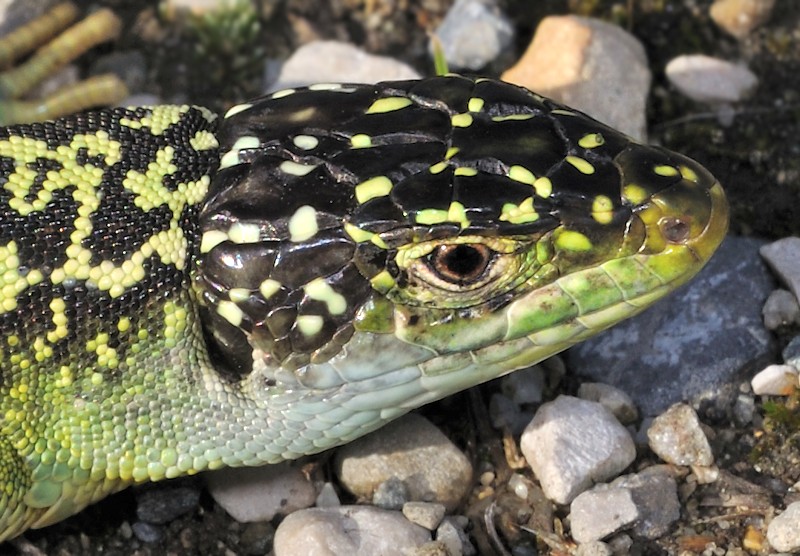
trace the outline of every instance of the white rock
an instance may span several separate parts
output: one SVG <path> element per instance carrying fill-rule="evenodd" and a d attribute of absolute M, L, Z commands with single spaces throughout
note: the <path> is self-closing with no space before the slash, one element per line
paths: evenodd
<path fill-rule="evenodd" d="M 575 551 L 575 556 L 613 556 L 613 551 L 606 543 L 599 541 L 591 541 L 591 542 L 580 544 Z"/>
<path fill-rule="evenodd" d="M 798 381 L 798 369 L 790 365 L 780 365 L 774 364 L 768 366 L 756 374 L 751 381 L 751 386 L 755 395 L 767 395 L 788 396 L 799 386 Z"/>
<path fill-rule="evenodd" d="M 303 554 L 312 554 L 316 556 L 373 556 L 379 554 L 385 556 L 405 556 L 431 540 L 431 533 L 424 528 L 409 522 L 400 512 L 383 510 L 368 506 L 344 506 L 337 508 L 313 508 L 294 512 L 282 521 L 275 534 L 274 547 L 275 556 L 295 556 Z"/>
<path fill-rule="evenodd" d="M 783 283 L 789 288 L 796 298 L 800 299 L 800 237 L 787 237 L 763 246 L 758 251 L 767 264 L 778 276 Z"/>
<path fill-rule="evenodd" d="M 422 502 L 408 502 L 403 505 L 402 513 L 408 520 L 429 530 L 433 530 L 437 528 L 443 519 L 447 509 L 441 504 Z"/>
<path fill-rule="evenodd" d="M 708 441 L 701 427 L 696 413 L 691 407 L 685 404 L 675 404 L 665 412 L 654 419 L 647 432 L 650 448 L 664 461 L 677 465 L 690 466 L 690 465 L 709 466 L 714 463 L 713 455 Z"/>
<path fill-rule="evenodd" d="M 317 492 L 303 472 L 286 462 L 280 464 L 251 468 L 227 468 L 205 474 L 206 484 L 211 495 L 218 504 L 235 519 L 240 522 L 270 521 L 277 514 L 288 514 L 296 510 L 312 506 L 316 500 Z"/>
<path fill-rule="evenodd" d="M 667 78 L 681 93 L 695 101 L 713 104 L 737 102 L 746 97 L 758 85 L 758 79 L 747 67 L 704 55 L 681 55 L 668 62 L 665 71 Z"/>
<path fill-rule="evenodd" d="M 638 411 L 632 399 L 623 391 L 613 386 L 601 383 L 583 383 L 579 386 L 577 394 L 579 398 L 600 403 L 615 415 L 614 416 L 623 424 L 627 425 L 635 422 L 638 418 Z"/>
<path fill-rule="evenodd" d="M 651 76 L 644 48 L 638 40 L 620 27 L 596 19 L 573 16 L 550 16 L 541 20 L 531 43 L 521 59 L 501 76 L 503 80 L 521 85 L 564 104 L 585 112 L 597 119 L 639 140 L 646 140 L 646 122 L 645 111 Z"/>
<path fill-rule="evenodd" d="M 795 553 L 795 551 L 800 550 L 800 502 L 794 502 L 788 506 L 784 511 L 773 519 L 768 526 L 767 531 L 767 540 L 773 548 L 782 552 L 788 552 Z"/>
<path fill-rule="evenodd" d="M 603 481 L 618 474 L 634 460 L 636 454 L 634 444 L 628 432 L 607 409 L 598 403 L 567 396 L 559 396 L 556 400 L 542 405 L 523 434 L 521 440 L 521 450 L 541 484 L 543 491 L 548 498 L 560 504 L 567 504 L 594 483 Z"/>
<path fill-rule="evenodd" d="M 800 318 L 800 305 L 797 299 L 792 293 L 787 290 L 781 289 L 775 289 L 769 296 L 764 304 L 762 311 L 765 327 L 770 330 L 775 330 L 780 327 L 788 325 L 798 321 Z"/>
<path fill-rule="evenodd" d="M 380 486 L 389 481 L 401 482 L 405 487 L 409 500 L 441 503 L 450 510 L 454 509 L 471 488 L 472 480 L 472 467 L 467 457 L 436 427 L 419 415 L 410 414 L 372 434 L 357 440 L 339 449 L 336 454 L 335 471 L 341 483 L 352 493 L 362 498 L 371 499 Z"/>
<path fill-rule="evenodd" d="M 295 51 L 283 65 L 276 82 L 269 87 L 270 91 L 325 82 L 370 83 L 386 80 L 419 79 L 420 75 L 410 66 L 388 57 L 372 55 L 350 44 L 333 41 L 316 41 L 304 45 Z"/>

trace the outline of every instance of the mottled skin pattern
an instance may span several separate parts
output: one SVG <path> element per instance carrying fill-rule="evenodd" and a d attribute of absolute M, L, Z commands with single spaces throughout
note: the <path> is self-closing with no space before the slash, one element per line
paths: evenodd
<path fill-rule="evenodd" d="M 356 438 L 420 405 L 541 360 L 642 309 L 696 274 L 724 237 L 728 209 L 719 183 L 695 162 L 665 150 L 643 146 L 589 118 L 515 86 L 454 76 L 374 85 L 325 85 L 280 92 L 233 109 L 218 123 L 203 109 L 183 107 L 104 111 L 45 124 L 2 128 L 0 137 L 0 540 L 49 524 L 124 486 L 226 466 L 259 465 L 314 453 Z"/>

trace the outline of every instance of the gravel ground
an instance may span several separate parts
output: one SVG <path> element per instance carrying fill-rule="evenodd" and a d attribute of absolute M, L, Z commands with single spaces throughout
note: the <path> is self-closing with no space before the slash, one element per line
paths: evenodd
<path fill-rule="evenodd" d="M 771 239 L 800 233 L 796 204 L 800 191 L 800 7 L 794 2 L 778 2 L 770 21 L 739 41 L 719 30 L 708 18 L 709 0 L 645 0 L 627 2 L 604 0 L 508 0 L 500 5 L 514 26 L 514 43 L 479 73 L 498 75 L 521 55 L 542 15 L 571 13 L 598 17 L 627 27 L 644 45 L 654 78 L 647 112 L 650 140 L 688 154 L 708 167 L 724 183 L 732 205 L 732 233 Z M 126 54 L 127 79 L 136 93 L 154 95 L 163 102 L 193 101 L 219 110 L 259 93 L 282 60 L 313 38 L 350 41 L 370 52 L 395 57 L 427 76 L 434 72 L 427 51 L 427 33 L 436 28 L 453 2 L 449 0 L 292 0 L 260 2 L 259 29 L 245 33 L 236 21 L 223 30 L 199 32 L 200 26 L 147 2 L 111 1 L 78 3 L 85 9 L 109 5 L 129 23 L 123 36 L 115 45 L 99 47 L 80 61 L 82 72 L 90 72 L 110 54 Z M 637 541 L 627 554 L 769 554 L 763 535 L 766 522 L 793 499 L 780 493 L 799 480 L 800 398 L 756 398 L 755 418 L 740 425 L 717 406 L 711 412 L 698 411 L 721 471 L 720 480 L 706 485 L 683 481 L 680 488 L 681 516 L 666 536 L 654 541 Z M 471 537 L 480 554 L 573 554 L 576 546 L 559 533 L 569 508 L 555 507 L 545 500 L 523 505 L 506 487 L 516 472 L 533 477 L 521 462 L 514 434 L 493 429 L 489 417 L 489 399 L 501 386 L 495 382 L 421 410 L 467 454 L 480 477 L 489 470 L 494 478 L 489 485 L 479 482 L 462 507 L 454 513 L 472 518 Z M 194 510 L 162 526 L 155 542 L 145 542 L 148 531 L 135 529 L 137 503 L 145 489 L 124 491 L 49 529 L 29 532 L 22 541 L 0 546 L 0 554 L 251 554 L 268 553 L 277 522 L 241 525 L 230 518 L 203 489 Z M 675 55 L 697 52 L 746 63 L 758 76 L 760 84 L 751 97 L 724 110 L 698 104 L 678 94 L 665 78 L 664 67 Z M 330 457 L 324 455 L 308 464 L 309 474 L 324 481 L 333 474 Z M 579 380 L 569 375 L 544 390 L 548 397 L 577 391 Z M 648 449 L 642 449 L 628 471 L 638 471 L 660 461 Z M 782 348 L 798 331 L 793 324 L 777 329 L 774 344 Z M 197 492 L 196 478 L 180 483 Z M 355 501 L 342 493 L 343 502 Z"/>

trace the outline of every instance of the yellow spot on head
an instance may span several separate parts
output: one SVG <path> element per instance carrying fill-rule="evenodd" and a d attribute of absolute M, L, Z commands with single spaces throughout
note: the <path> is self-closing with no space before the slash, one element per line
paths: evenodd
<path fill-rule="evenodd" d="M 291 242 L 300 242 L 308 240 L 315 235 L 319 230 L 317 219 L 317 211 L 312 207 L 308 205 L 303 205 L 289 218 L 288 228 Z"/>
<path fill-rule="evenodd" d="M 319 165 L 315 164 L 304 164 L 288 160 L 281 163 L 279 167 L 281 171 L 285 172 L 287 174 L 299 177 L 305 176 L 315 169 Z"/>
<path fill-rule="evenodd" d="M 502 221 L 506 221 L 512 224 L 521 224 L 534 222 L 540 218 L 533 205 L 533 197 L 528 197 L 523 202 L 518 205 L 511 203 L 504 204 L 499 219 Z"/>
<path fill-rule="evenodd" d="M 235 327 L 239 327 L 243 320 L 244 315 L 241 309 L 234 303 L 230 301 L 223 300 L 218 303 L 216 309 L 218 314 Z"/>
<path fill-rule="evenodd" d="M 268 299 L 280 290 L 281 286 L 280 282 L 273 279 L 266 279 L 259 285 L 259 291 L 264 298 L 264 299 Z"/>
<path fill-rule="evenodd" d="M 548 198 L 552 193 L 552 184 L 551 180 L 547 177 L 543 176 L 535 180 L 533 186 L 535 190 L 537 195 L 543 198 Z"/>
<path fill-rule="evenodd" d="M 623 198 L 627 200 L 632 205 L 639 205 L 645 202 L 648 198 L 648 194 L 646 190 L 640 186 L 635 184 L 628 184 L 623 187 L 622 194 Z"/>
<path fill-rule="evenodd" d="M 318 91 L 332 91 L 337 90 L 342 88 L 342 85 L 339 83 L 317 83 L 309 86 L 307 90 Z"/>
<path fill-rule="evenodd" d="M 448 166 L 447 162 L 442 161 L 430 166 L 429 170 L 431 174 L 436 174 L 440 173 L 445 170 Z"/>
<path fill-rule="evenodd" d="M 451 126 L 458 128 L 466 128 L 473 124 L 473 118 L 471 114 L 467 113 L 463 113 L 452 116 L 451 121 Z"/>
<path fill-rule="evenodd" d="M 686 180 L 694 183 L 698 183 L 699 179 L 695 171 L 689 167 L 682 164 L 679 168 L 681 176 Z"/>
<path fill-rule="evenodd" d="M 296 320 L 296 325 L 302 334 L 307 337 L 313 336 L 319 332 L 320 332 L 324 324 L 324 319 L 318 315 L 299 315 Z"/>
<path fill-rule="evenodd" d="M 351 144 L 352 148 L 368 148 L 372 146 L 372 140 L 370 136 L 366 134 L 356 134 L 351 137 Z"/>
<path fill-rule="evenodd" d="M 341 294 L 337 292 L 322 278 L 316 278 L 304 286 L 304 291 L 309 298 L 325 303 L 330 314 L 335 315 L 341 315 L 347 310 L 347 301 Z"/>
<path fill-rule="evenodd" d="M 252 104 L 246 103 L 242 103 L 244 104 L 239 104 L 232 107 L 225 113 L 224 118 L 225 119 L 229 118 L 239 113 L 247 110 L 252 107 Z"/>
<path fill-rule="evenodd" d="M 412 100 L 406 97 L 387 97 L 376 100 L 366 111 L 366 114 L 372 114 L 385 113 L 400 110 L 413 104 Z"/>
<path fill-rule="evenodd" d="M 395 286 L 396 282 L 390 273 L 386 270 L 383 270 L 369 280 L 374 289 L 382 293 L 386 293 Z"/>
<path fill-rule="evenodd" d="M 575 167 L 578 171 L 584 174 L 589 175 L 593 174 L 595 170 L 591 163 L 584 159 L 580 157 L 572 155 L 568 155 L 565 159 L 568 163 Z"/>
<path fill-rule="evenodd" d="M 578 145 L 586 149 L 591 149 L 603 145 L 605 141 L 603 136 L 599 133 L 592 133 L 584 135 L 578 142 Z"/>
<path fill-rule="evenodd" d="M 484 99 L 473 97 L 468 102 L 468 112 L 479 112 L 482 110 L 485 103 Z"/>
<path fill-rule="evenodd" d="M 416 222 L 420 224 L 427 225 L 437 224 L 445 222 L 448 220 L 448 211 L 437 209 L 424 209 L 416 213 L 415 218 Z"/>
<path fill-rule="evenodd" d="M 504 116 L 493 116 L 491 120 L 495 122 L 516 121 L 522 121 L 531 119 L 536 116 L 533 114 L 511 114 Z"/>
<path fill-rule="evenodd" d="M 203 233 L 200 248 L 200 252 L 204 254 L 210 252 L 214 247 L 228 240 L 228 235 L 224 232 L 220 230 L 210 230 Z"/>
<path fill-rule="evenodd" d="M 468 167 L 457 167 L 454 171 L 454 176 L 474 176 L 478 174 L 478 170 L 474 168 Z"/>
<path fill-rule="evenodd" d="M 300 149 L 305 150 L 310 150 L 314 149 L 319 145 L 319 141 L 316 137 L 309 135 L 302 134 L 294 137 L 292 141 L 295 146 Z"/>
<path fill-rule="evenodd" d="M 509 168 L 508 177 L 513 180 L 530 185 L 532 185 L 535 183 L 536 179 L 534 175 L 531 171 L 524 167 L 520 165 L 514 165 Z"/>
<path fill-rule="evenodd" d="M 385 196 L 391 192 L 393 185 L 387 176 L 377 176 L 360 183 L 355 188 L 355 192 L 356 198 L 359 204 L 362 204 L 373 198 Z"/>
<path fill-rule="evenodd" d="M 593 201 L 592 208 L 592 216 L 599 224 L 607 224 L 611 222 L 613 218 L 613 203 L 611 199 L 604 195 L 597 195 Z"/>
<path fill-rule="evenodd" d="M 445 160 L 449 160 L 455 156 L 461 150 L 457 147 L 450 147 L 446 152 L 445 156 Z"/>
<path fill-rule="evenodd" d="M 250 223 L 234 222 L 229 229 L 227 236 L 227 239 L 237 244 L 246 244 L 257 243 L 260 238 L 260 229 L 258 225 Z"/>
<path fill-rule="evenodd" d="M 459 223 L 462 229 L 467 228 L 471 222 L 467 219 L 466 210 L 462 203 L 455 201 L 449 205 L 447 220 L 451 222 Z"/>
<path fill-rule="evenodd" d="M 585 252 L 592 249 L 592 244 L 589 238 L 585 235 L 579 232 L 572 230 L 561 229 L 557 234 L 555 240 L 555 246 L 561 250 L 579 252 Z"/>
<path fill-rule="evenodd" d="M 679 175 L 678 169 L 672 166 L 666 165 L 658 165 L 653 168 L 653 172 L 659 176 L 670 177 Z"/>
<path fill-rule="evenodd" d="M 273 99 L 277 99 L 289 96 L 290 95 L 295 93 L 297 91 L 294 89 L 282 89 L 271 94 L 271 98 Z"/>
<path fill-rule="evenodd" d="M 235 303 L 240 303 L 246 301 L 250 298 L 250 290 L 243 288 L 233 288 L 228 291 L 228 295 L 229 299 Z"/>

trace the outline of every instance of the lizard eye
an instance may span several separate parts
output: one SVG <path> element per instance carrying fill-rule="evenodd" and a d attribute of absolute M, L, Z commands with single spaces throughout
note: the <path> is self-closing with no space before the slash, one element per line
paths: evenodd
<path fill-rule="evenodd" d="M 487 245 L 477 244 L 453 244 L 439 246 L 432 251 L 428 257 L 429 264 L 433 271 L 442 279 L 449 282 L 461 285 L 475 281 L 482 276 L 494 257 L 494 253 Z"/>

